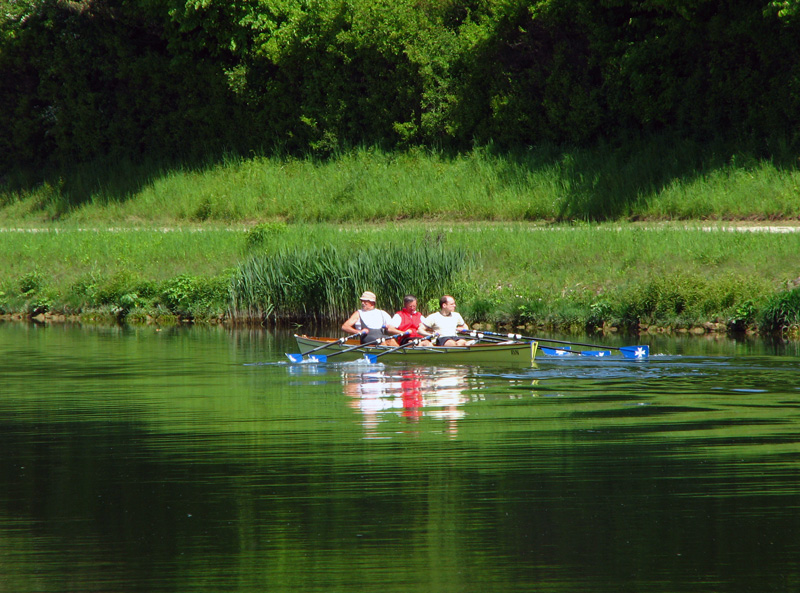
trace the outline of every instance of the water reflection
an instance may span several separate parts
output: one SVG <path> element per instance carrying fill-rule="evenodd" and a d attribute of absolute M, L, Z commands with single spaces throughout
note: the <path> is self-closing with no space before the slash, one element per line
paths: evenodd
<path fill-rule="evenodd" d="M 489 400 L 513 400 L 554 396 L 548 389 L 541 390 L 535 368 L 521 374 L 517 368 L 507 368 L 498 373 L 490 369 L 470 365 L 445 367 L 371 364 L 361 360 L 343 363 L 327 364 L 300 363 L 286 365 L 292 386 L 300 388 L 330 386 L 341 383 L 341 392 L 346 398 L 346 406 L 359 413 L 366 438 L 389 438 L 400 435 L 428 433 L 456 437 L 459 433 L 459 425 L 468 415 L 468 405 Z M 498 389 L 498 381 L 503 388 Z"/>
<path fill-rule="evenodd" d="M 464 591 L 614 593 L 633 590 L 660 593 L 796 591 L 800 582 L 800 485 L 800 358 L 765 350 L 742 354 L 736 344 L 715 344 L 711 354 L 663 344 L 648 362 L 542 359 L 534 370 L 505 367 L 415 367 L 400 365 L 287 365 L 283 353 L 294 348 L 291 335 L 213 330 L 117 331 L 32 330 L 13 327 L 0 332 L 4 364 L 0 380 L 0 590 L 18 593 L 107 592 L 190 593 L 222 590 L 241 593 L 358 591 L 459 593 Z"/>

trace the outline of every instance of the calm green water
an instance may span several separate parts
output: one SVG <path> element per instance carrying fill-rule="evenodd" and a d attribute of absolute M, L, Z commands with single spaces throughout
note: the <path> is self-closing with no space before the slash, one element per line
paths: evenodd
<path fill-rule="evenodd" d="M 533 368 L 328 365 L 289 365 L 282 353 L 297 351 L 289 334 L 215 329 L 89 329 L 0 324 L 0 592 L 404 592 L 788 592 L 800 590 L 800 360 L 797 347 L 723 341 L 649 341 L 654 356 L 646 361 L 541 358 Z"/>

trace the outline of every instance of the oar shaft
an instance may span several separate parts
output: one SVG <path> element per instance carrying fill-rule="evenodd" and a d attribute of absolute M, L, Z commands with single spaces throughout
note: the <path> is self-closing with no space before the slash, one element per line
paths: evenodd
<path fill-rule="evenodd" d="M 618 351 L 626 358 L 644 359 L 649 357 L 649 346 L 644 345 L 640 346 L 626 346 L 622 347 L 604 346 L 594 344 L 533 337 L 519 334 L 502 334 L 488 331 L 480 332 L 473 330 L 466 330 L 460 333 L 462 333 L 483 338 L 485 335 L 498 337 L 495 339 L 509 339 L 521 341 L 542 342 L 561 344 L 572 346 L 578 346 L 605 349 L 597 352 L 583 351 L 579 353 L 589 356 L 605 356 L 609 354 L 608 350 L 614 350 Z"/>
<path fill-rule="evenodd" d="M 310 350 L 305 353 L 307 355 L 321 350 L 327 348 L 345 343 L 349 338 L 349 336 L 345 336 L 334 341 L 329 342 L 316 347 Z M 300 353 L 285 353 L 291 362 L 297 363 L 302 362 L 304 354 Z M 299 336 L 295 335 L 295 339 Z"/>
<path fill-rule="evenodd" d="M 411 346 L 415 347 L 419 345 L 423 340 L 428 339 L 434 340 L 438 337 L 439 333 L 434 333 L 429 336 L 421 337 L 410 340 L 404 344 L 378 354 L 373 354 L 365 353 L 364 356 L 373 364 L 379 357 L 407 348 Z M 410 334 L 410 330 L 409 330 L 400 335 L 406 335 Z M 429 350 L 427 347 L 423 349 Z"/>
<path fill-rule="evenodd" d="M 486 335 L 518 340 L 543 342 L 568 345 L 573 345 L 597 348 L 620 350 L 620 347 L 607 346 L 587 343 L 558 340 L 527 336 L 516 334 L 503 334 L 487 331 L 481 331 L 483 332 L 478 332 Z"/>
<path fill-rule="evenodd" d="M 504 338 L 500 337 L 485 335 L 481 332 L 473 331 L 469 331 L 466 335 L 470 336 L 477 340 L 482 340 L 493 343 L 498 343 L 505 342 L 509 341 L 508 338 Z M 518 339 L 513 341 L 519 341 Z"/>
<path fill-rule="evenodd" d="M 335 356 L 364 348 L 370 346 L 375 346 L 381 344 L 389 338 L 387 337 L 383 337 L 376 340 L 369 342 L 350 347 L 332 354 L 328 355 L 328 358 Z"/>
<path fill-rule="evenodd" d="M 414 339 L 401 345 L 382 352 L 378 354 L 373 354 L 365 353 L 364 356 L 371 362 L 375 362 L 379 357 L 396 352 L 398 351 L 418 344 L 420 340 L 418 339 Z"/>
<path fill-rule="evenodd" d="M 350 336 L 345 336 L 341 338 L 314 348 L 304 353 L 307 354 L 321 350 L 336 345 L 342 344 L 348 340 Z"/>
<path fill-rule="evenodd" d="M 329 355 L 325 358 L 331 358 L 331 357 L 361 349 L 366 347 L 379 345 L 388 340 L 395 337 L 401 337 L 410 334 L 410 330 L 395 336 L 385 336 L 373 341 L 361 344 L 347 348 Z"/>

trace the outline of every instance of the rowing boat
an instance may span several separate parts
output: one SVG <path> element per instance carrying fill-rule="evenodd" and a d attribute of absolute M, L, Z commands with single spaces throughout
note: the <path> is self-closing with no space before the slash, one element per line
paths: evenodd
<path fill-rule="evenodd" d="M 537 342 L 509 342 L 500 343 L 479 343 L 464 347 L 414 346 L 401 349 L 380 356 L 379 360 L 388 362 L 395 361 L 434 364 L 507 363 L 530 364 L 534 360 L 537 350 Z M 294 334 L 300 351 L 304 355 L 316 348 L 322 354 L 330 355 L 359 345 L 358 339 L 349 340 L 343 343 L 333 338 L 313 337 Z M 332 360 L 350 361 L 363 358 L 365 352 L 378 355 L 393 348 L 385 346 L 371 346 L 338 355 Z M 326 343 L 331 345 L 320 350 Z"/>
<path fill-rule="evenodd" d="M 428 364 L 446 364 L 493 363 L 497 362 L 530 364 L 534 360 L 538 346 L 537 342 L 509 342 L 500 343 L 478 343 L 464 347 L 414 346 L 405 348 L 380 356 L 380 361 L 418 362 Z M 294 334 L 301 354 L 305 354 L 328 343 L 331 345 L 320 352 L 329 356 L 360 344 L 356 338 L 342 343 L 332 338 L 312 337 Z M 345 361 L 363 358 L 365 352 L 378 355 L 393 348 L 385 346 L 371 346 L 345 353 L 335 359 Z"/>

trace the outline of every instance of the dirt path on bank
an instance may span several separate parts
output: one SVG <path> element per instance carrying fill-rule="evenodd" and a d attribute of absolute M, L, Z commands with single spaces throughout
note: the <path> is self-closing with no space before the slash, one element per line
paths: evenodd
<path fill-rule="evenodd" d="M 378 223 L 315 223 L 345 229 L 376 229 L 391 225 L 395 227 L 410 227 L 419 226 L 441 229 L 469 227 L 499 228 L 513 226 L 521 230 L 538 231 L 570 230 L 577 228 L 595 228 L 599 230 L 618 230 L 634 228 L 646 230 L 700 230 L 708 232 L 762 232 L 774 234 L 783 234 L 800 232 L 800 220 L 754 222 L 750 221 L 732 221 L 718 222 L 696 221 L 634 222 L 621 224 L 612 222 L 602 223 L 556 223 L 513 221 L 430 221 L 409 220 L 405 221 L 389 221 Z M 194 225 L 113 226 L 103 227 L 63 226 L 0 227 L 0 233 L 45 233 L 100 232 L 118 233 L 133 232 L 184 232 L 199 233 L 211 231 L 246 232 L 255 227 L 258 223 L 243 223 L 234 226 Z"/>

